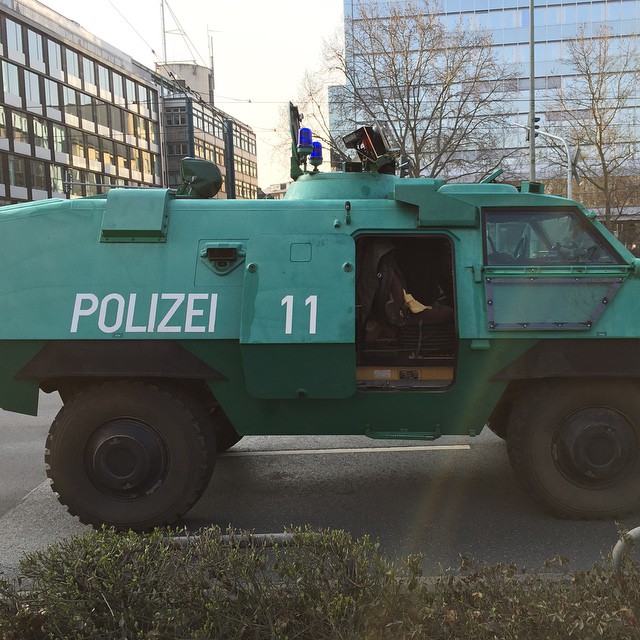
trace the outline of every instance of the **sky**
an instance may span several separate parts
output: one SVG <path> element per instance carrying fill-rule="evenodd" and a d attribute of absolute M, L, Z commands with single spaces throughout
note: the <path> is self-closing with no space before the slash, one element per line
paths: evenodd
<path fill-rule="evenodd" d="M 306 2 L 284 0 L 165 0 L 166 49 L 168 61 L 194 61 L 207 67 L 210 62 L 210 42 L 212 42 L 216 86 L 215 99 L 216 106 L 252 127 L 257 136 L 258 170 L 259 187 L 264 187 L 288 180 L 289 166 L 288 156 L 273 155 L 279 136 L 274 131 L 280 124 L 282 107 L 295 100 L 298 93 L 297 85 L 306 71 L 320 67 L 323 40 L 331 39 L 343 23 L 343 0 L 311 0 Z M 39 0 L 44 4 L 79 24 L 87 30 L 150 68 L 162 61 L 163 41 L 161 0 L 105 0 L 99 3 L 86 0 Z M 191 51 L 177 32 L 182 28 L 190 42 Z M 173 20 L 172 13 L 176 16 L 179 25 Z"/>

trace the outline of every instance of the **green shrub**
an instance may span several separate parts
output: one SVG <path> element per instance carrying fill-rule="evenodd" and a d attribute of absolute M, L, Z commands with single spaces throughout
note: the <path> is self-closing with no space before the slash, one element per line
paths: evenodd
<path fill-rule="evenodd" d="M 46 550 L 25 556 L 21 563 L 22 580 L 0 582 L 0 632 L 6 640 L 75 639 L 269 639 L 350 639 L 495 639 L 640 638 L 640 572 L 634 562 L 626 561 L 624 581 L 599 566 L 588 572 L 568 573 L 553 579 L 506 565 L 487 566 L 463 560 L 459 571 L 423 580 L 420 572 L 421 558 L 411 557 L 398 567 L 387 560 L 368 537 L 355 540 L 342 531 L 295 530 L 289 544 L 265 545 L 256 537 L 235 535 L 224 541 L 218 528 L 210 528 L 181 545 L 171 541 L 166 530 L 145 535 L 116 533 L 106 529 L 54 544 Z"/>

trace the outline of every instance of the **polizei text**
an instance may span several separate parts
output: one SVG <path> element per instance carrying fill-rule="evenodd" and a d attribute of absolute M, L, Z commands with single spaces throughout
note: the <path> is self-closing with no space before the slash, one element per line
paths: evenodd
<path fill-rule="evenodd" d="M 97 327 L 99 331 L 106 334 L 123 333 L 214 333 L 216 320 L 218 297 L 218 293 L 154 293 L 143 298 L 134 293 L 123 295 L 119 293 L 110 293 L 100 298 L 92 293 L 76 293 L 70 328 L 71 333 Z"/>

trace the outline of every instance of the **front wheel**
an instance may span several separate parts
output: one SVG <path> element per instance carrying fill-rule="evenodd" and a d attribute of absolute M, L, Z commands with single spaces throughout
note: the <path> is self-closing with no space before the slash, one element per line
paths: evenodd
<path fill-rule="evenodd" d="M 575 381 L 556 380 L 536 384 L 516 402 L 509 421 L 507 443 L 510 461 L 516 474 L 531 496 L 556 515 L 572 518 L 610 518 L 630 513 L 640 509 L 640 386 L 633 382 L 613 380 Z"/>
<path fill-rule="evenodd" d="M 204 439 L 202 417 L 190 409 L 176 390 L 138 381 L 116 381 L 91 387 L 80 393 L 61 409 L 53 423 L 47 439 L 45 459 L 49 476 L 61 502 L 84 523 L 96 526 L 106 524 L 121 529 L 143 530 L 172 523 L 188 511 L 205 489 L 213 469 L 214 447 Z"/>

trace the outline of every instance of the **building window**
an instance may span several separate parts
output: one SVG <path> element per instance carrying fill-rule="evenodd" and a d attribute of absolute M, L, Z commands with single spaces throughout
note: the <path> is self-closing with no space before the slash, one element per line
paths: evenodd
<path fill-rule="evenodd" d="M 63 89 L 64 99 L 64 109 L 66 117 L 66 121 L 71 124 L 78 125 L 78 108 L 76 91 L 68 87 L 64 87 Z"/>
<path fill-rule="evenodd" d="M 98 189 L 96 177 L 95 173 L 88 172 L 85 174 L 86 190 L 86 196 L 94 196 L 98 194 Z"/>
<path fill-rule="evenodd" d="M 149 94 L 147 88 L 141 85 L 138 86 L 139 102 L 140 106 L 145 109 L 146 114 L 150 109 L 149 98 Z"/>
<path fill-rule="evenodd" d="M 102 139 L 102 157 L 104 165 L 108 165 L 115 166 L 114 144 L 110 140 L 106 140 Z"/>
<path fill-rule="evenodd" d="M 67 49 L 66 52 L 66 60 L 67 78 L 73 78 L 78 79 L 80 78 L 79 65 L 79 61 L 78 54 L 74 51 Z"/>
<path fill-rule="evenodd" d="M 123 80 L 121 74 L 113 73 L 112 77 L 113 83 L 113 87 L 114 101 L 118 104 L 124 104 L 124 97 Z"/>
<path fill-rule="evenodd" d="M 131 170 L 137 174 L 140 174 L 142 170 L 141 163 L 141 156 L 140 158 L 141 151 L 135 147 L 130 147 L 130 156 L 131 160 L 130 165 Z M 132 177 L 140 179 L 140 176 L 132 175 Z"/>
<path fill-rule="evenodd" d="M 32 176 L 32 188 L 45 191 L 47 190 L 47 175 L 46 166 L 44 162 L 36 161 L 31 161 L 30 164 Z"/>
<path fill-rule="evenodd" d="M 9 178 L 9 184 L 12 186 L 21 187 L 25 187 L 27 186 L 25 170 L 25 158 L 10 155 L 8 158 Z"/>
<path fill-rule="evenodd" d="M 81 165 L 85 166 L 85 149 L 84 136 L 81 131 L 71 130 L 70 137 L 71 154 L 76 161 L 77 165 L 79 160 Z"/>
<path fill-rule="evenodd" d="M 20 96 L 21 94 L 19 84 L 19 76 L 18 67 L 3 60 L 2 64 L 3 76 L 3 87 L 5 95 L 10 94 L 14 96 Z"/>
<path fill-rule="evenodd" d="M 96 100 L 96 123 L 100 126 L 107 128 L 109 127 L 108 114 L 108 105 L 100 100 Z"/>
<path fill-rule="evenodd" d="M 187 124 L 186 107 L 179 107 L 177 108 L 170 108 L 166 109 L 166 114 L 165 119 L 167 126 L 184 126 Z"/>
<path fill-rule="evenodd" d="M 29 144 L 29 128 L 28 119 L 26 115 L 13 111 L 12 116 L 13 138 L 14 142 Z"/>
<path fill-rule="evenodd" d="M 142 155 L 142 161 L 143 169 L 145 176 L 152 176 L 153 174 L 152 155 L 148 152 L 144 152 L 143 150 Z"/>
<path fill-rule="evenodd" d="M 83 57 L 82 62 L 83 68 L 83 72 L 85 85 L 96 86 L 96 81 L 95 66 L 93 61 L 89 58 Z"/>
<path fill-rule="evenodd" d="M 118 138 L 122 140 L 123 131 L 124 131 L 123 127 L 122 112 L 117 106 L 110 105 L 111 117 L 111 125 L 114 135 L 119 134 Z"/>
<path fill-rule="evenodd" d="M 32 67 L 36 62 L 36 66 L 39 68 L 43 67 L 44 63 L 44 49 L 42 36 L 34 31 L 28 30 L 29 61 Z"/>
<path fill-rule="evenodd" d="M 46 106 L 56 109 L 59 109 L 60 105 L 59 94 L 59 87 L 58 83 L 54 81 L 49 79 L 45 79 L 44 84 L 45 92 L 45 96 Z"/>
<path fill-rule="evenodd" d="M 221 120 L 218 118 L 214 118 L 214 136 L 220 139 L 223 139 L 223 128 Z"/>
<path fill-rule="evenodd" d="M 85 175 L 83 171 L 74 169 L 70 171 L 72 184 L 71 185 L 71 197 L 82 197 L 84 194 L 84 179 Z"/>
<path fill-rule="evenodd" d="M 137 103 L 136 86 L 134 82 L 130 79 L 126 79 L 126 103 L 128 108 L 132 109 L 137 111 Z"/>
<path fill-rule="evenodd" d="M 40 147 L 45 149 L 49 149 L 48 123 L 44 120 L 39 118 L 33 118 L 33 126 L 34 142 L 35 146 Z"/>
<path fill-rule="evenodd" d="M 98 142 L 98 138 L 93 135 L 86 135 L 86 145 L 87 157 L 90 163 L 92 162 L 96 163 L 100 163 L 100 158 Z"/>
<path fill-rule="evenodd" d="M 25 83 L 25 92 L 27 100 L 27 107 L 35 105 L 41 106 L 41 99 L 39 77 L 38 75 L 29 71 L 24 71 Z"/>
<path fill-rule="evenodd" d="M 52 192 L 57 193 L 65 193 L 64 180 L 64 171 L 62 166 L 56 165 L 51 165 L 50 168 L 51 186 Z"/>
<path fill-rule="evenodd" d="M 119 169 L 128 170 L 129 167 L 126 147 L 122 144 L 116 144 L 117 165 Z"/>
<path fill-rule="evenodd" d="M 158 124 L 155 122 L 149 122 L 149 142 L 152 144 L 157 146 L 159 138 L 158 129 Z"/>
<path fill-rule="evenodd" d="M 8 50 L 16 52 L 23 54 L 24 53 L 22 25 L 7 18 L 6 20 L 7 40 Z"/>
<path fill-rule="evenodd" d="M 188 143 L 176 143 L 172 144 L 167 144 L 167 153 L 171 156 L 175 156 L 184 157 L 188 155 Z"/>
<path fill-rule="evenodd" d="M 54 124 L 52 127 L 53 141 L 54 149 L 56 152 L 68 154 L 69 152 L 68 140 L 67 131 L 65 127 L 58 125 Z"/>
<path fill-rule="evenodd" d="M 127 136 L 135 137 L 136 133 L 135 118 L 137 117 L 130 113 L 126 112 L 125 113 L 126 130 L 125 132 Z M 128 142 L 133 143 L 133 140 L 129 140 Z"/>
<path fill-rule="evenodd" d="M 98 76 L 100 91 L 110 94 L 111 93 L 109 69 L 102 65 L 98 64 Z"/>
<path fill-rule="evenodd" d="M 6 115 L 4 107 L 0 105 L 0 138 L 7 139 L 7 134 Z"/>
<path fill-rule="evenodd" d="M 94 124 L 93 109 L 93 99 L 89 96 L 79 91 L 79 101 L 80 115 L 84 123 L 89 123 Z"/>
<path fill-rule="evenodd" d="M 53 41 L 48 41 L 48 49 L 49 75 L 60 78 L 63 74 L 62 53 L 61 46 L 57 43 Z"/>
<path fill-rule="evenodd" d="M 147 121 L 141 117 L 137 117 L 137 133 L 139 141 L 145 146 L 147 141 L 148 136 L 147 131 Z"/>

